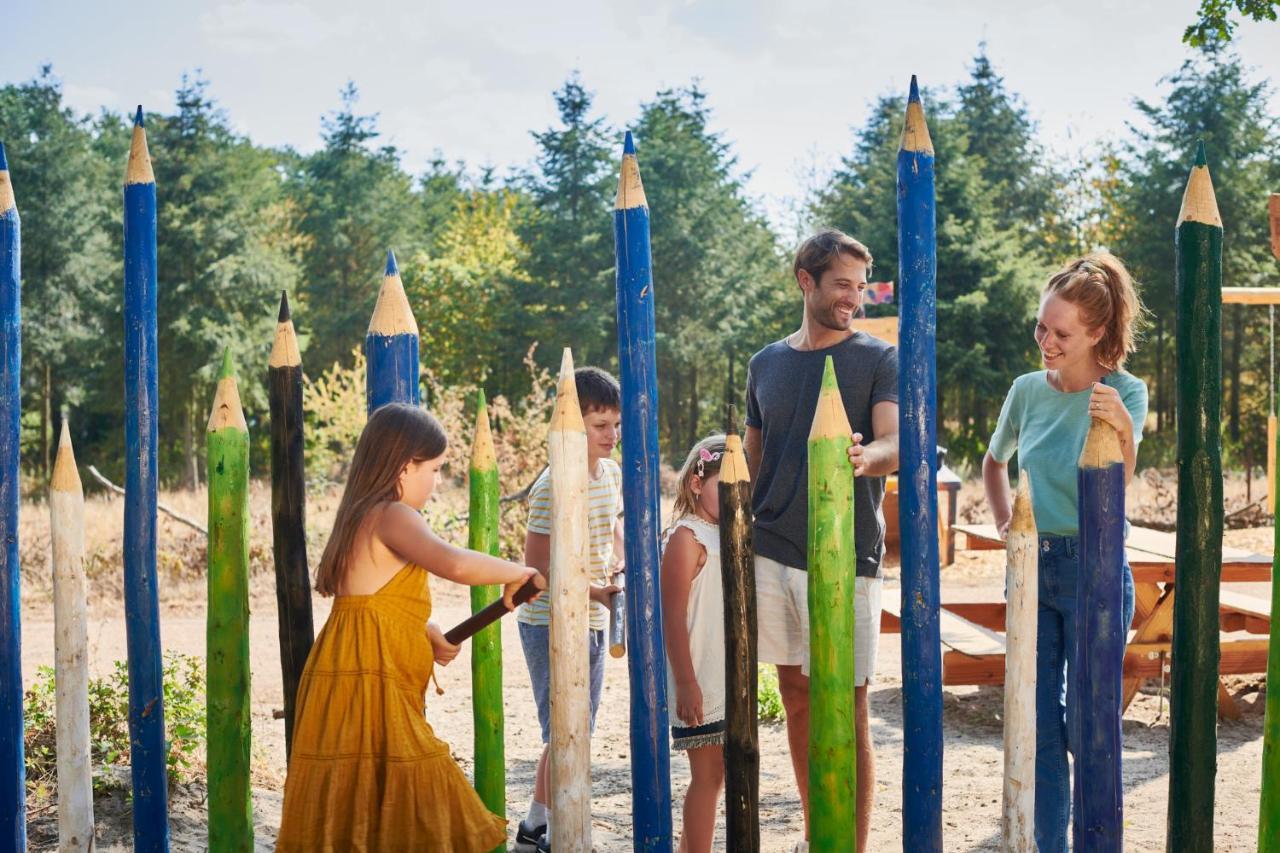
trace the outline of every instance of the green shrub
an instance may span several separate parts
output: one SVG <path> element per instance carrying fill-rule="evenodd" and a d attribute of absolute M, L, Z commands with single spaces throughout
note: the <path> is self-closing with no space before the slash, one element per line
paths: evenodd
<path fill-rule="evenodd" d="M 759 722 L 779 722 L 785 720 L 785 712 L 783 707 L 779 689 L 776 668 L 770 665 L 760 664 L 758 668 L 758 688 L 757 693 Z"/>
<path fill-rule="evenodd" d="M 204 689 L 205 681 L 203 662 L 197 657 L 170 652 L 164 658 L 163 688 L 169 782 L 173 784 L 189 780 L 202 762 L 206 720 Z M 90 752 L 95 792 L 102 792 L 116 784 L 121 777 L 120 768 L 127 766 L 129 759 L 128 703 L 128 675 L 126 661 L 116 661 L 110 674 L 102 678 L 91 679 L 88 686 L 90 730 Z M 47 798 L 56 788 L 56 709 L 55 670 L 44 665 L 38 669 L 36 679 L 26 692 L 24 706 L 26 774 L 32 797 Z"/>

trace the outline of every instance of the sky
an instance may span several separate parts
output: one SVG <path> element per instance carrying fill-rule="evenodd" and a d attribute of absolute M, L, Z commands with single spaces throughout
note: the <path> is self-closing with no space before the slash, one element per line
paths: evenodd
<path fill-rule="evenodd" d="M 305 153 L 320 146 L 320 117 L 339 106 L 339 91 L 349 79 L 360 89 L 359 113 L 378 113 L 382 140 L 401 149 L 405 168 L 418 173 L 437 151 L 474 168 L 493 166 L 499 175 L 530 164 L 537 150 L 529 132 L 558 124 L 552 94 L 575 69 L 596 98 L 595 109 L 616 127 L 625 127 L 658 90 L 700 81 L 712 110 L 712 126 L 731 143 L 750 194 L 778 227 L 789 228 L 797 201 L 848 152 L 875 96 L 905 91 L 913 72 L 924 86 L 950 87 L 964 79 L 981 42 L 1009 89 L 1022 96 L 1051 151 L 1066 157 L 1101 139 L 1123 137 L 1135 97 L 1159 101 L 1164 78 L 1190 54 L 1179 38 L 1195 14 L 1196 0 L 1099 0 L 841 3 L 822 0 L 707 2 L 680 0 L 561 2 L 393 0 L 124 0 L 0 0 L 0 84 L 27 80 L 48 62 L 63 83 L 66 102 L 80 111 L 171 110 L 182 73 L 200 71 L 236 129 L 263 145 L 290 145 Z M 1256 77 L 1280 82 L 1280 22 L 1245 23 L 1238 28 L 1234 46 Z M 1280 94 L 1272 92 L 1272 114 L 1280 116 Z M 636 140 L 643 172 L 643 140 Z"/>

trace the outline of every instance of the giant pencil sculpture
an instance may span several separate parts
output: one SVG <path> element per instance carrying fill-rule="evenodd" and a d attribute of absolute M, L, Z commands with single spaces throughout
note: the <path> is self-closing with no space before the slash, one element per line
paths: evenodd
<path fill-rule="evenodd" d="M 726 691 L 726 739 L 724 744 L 727 849 L 744 853 L 758 853 L 760 846 L 758 805 L 759 781 L 757 630 L 750 476 L 742 441 L 736 430 L 736 420 L 731 410 L 728 418 L 726 444 L 718 485 L 722 576 L 724 596 Z"/>
<path fill-rule="evenodd" d="M 856 746 L 854 716 L 855 569 L 854 514 L 854 473 L 847 456 L 853 434 L 838 387 L 832 359 L 828 355 L 808 443 L 808 595 L 810 619 L 810 716 L 809 763 L 810 849 L 818 853 L 846 851 L 856 836 Z"/>
<path fill-rule="evenodd" d="M 1073 791 L 1073 848 L 1078 851 L 1123 851 L 1123 816 L 1121 704 L 1123 662 L 1127 628 L 1123 621 L 1124 531 L 1124 461 L 1115 428 L 1095 417 L 1087 436 L 1078 467 L 1079 565 L 1077 599 L 1076 647 L 1073 665 L 1069 667 L 1077 731 L 1074 740 L 1076 784 Z"/>
<path fill-rule="evenodd" d="M 635 851 L 667 851 L 672 843 L 668 717 L 659 582 L 659 490 L 658 403 L 655 352 L 654 286 L 651 259 L 649 211 L 638 167 L 634 143 L 630 131 L 626 134 L 614 216 L 620 377 L 622 394 L 623 465 L 624 523 L 627 576 L 628 634 L 631 639 L 629 668 L 631 704 L 630 723 L 633 836 Z"/>
<path fill-rule="evenodd" d="M 84 556 L 84 496 L 72 448 L 68 420 L 64 414 L 57 454 L 50 485 L 49 500 L 54 592 L 57 777 L 59 841 L 61 851 L 90 851 L 94 841 L 93 799 L 90 756 L 86 602 Z"/>
<path fill-rule="evenodd" d="M 306 547 L 305 512 L 306 503 L 304 449 L 303 373 L 297 339 L 291 318 L 286 294 L 282 292 L 275 338 L 269 361 L 268 381 L 269 397 L 273 548 L 285 716 L 286 761 L 291 751 L 296 695 L 307 657 L 314 640 L 311 588 Z"/>
<path fill-rule="evenodd" d="M 550 682 L 551 697 L 550 770 L 552 814 L 550 846 L 564 853 L 591 853 L 590 789 L 590 720 L 587 647 L 589 627 L 588 473 L 586 435 L 575 385 L 572 355 L 567 347 L 563 354 L 554 409 L 547 438 L 551 485 L 550 585 L 551 603 L 550 648 L 551 657 Z"/>
<path fill-rule="evenodd" d="M 1038 537 L 1032 508 L 1030 471 L 1024 468 L 1020 473 L 1008 534 L 1006 577 L 1007 603 L 1006 621 L 1007 635 L 1004 688 L 1004 765 L 1002 819 L 1002 850 L 1006 853 L 1035 853 L 1034 821 L 1036 733 L 1036 652 L 1038 596 Z"/>
<path fill-rule="evenodd" d="M 157 299 L 156 186 L 147 146 L 141 106 L 136 114 L 124 188 L 124 304 L 125 428 L 124 587 L 128 654 L 130 754 L 133 791 L 134 850 L 144 853 L 168 850 L 167 797 L 168 789 L 162 682 L 162 662 L 156 580 L 157 450 L 158 397 L 156 305 Z"/>
<path fill-rule="evenodd" d="M 19 850 L 26 846 L 25 774 L 20 614 L 20 573 L 18 541 L 20 490 L 20 369 L 21 365 L 20 278 L 20 221 L 3 145 L 0 143 L 0 838 L 10 840 Z"/>
<path fill-rule="evenodd" d="M 367 413 L 371 413 L 386 403 L 406 403 L 415 405 L 419 404 L 419 331 L 404 289 L 394 254 L 389 249 L 383 281 L 365 340 Z"/>
<path fill-rule="evenodd" d="M 1213 849 L 1214 785 L 1216 766 L 1216 706 L 1219 660 L 1219 589 L 1223 527 L 1223 496 L 1220 427 L 1221 387 L 1221 294 L 1223 229 L 1202 143 L 1198 145 L 1175 232 L 1176 263 L 1177 419 L 1178 494 L 1174 616 L 1172 638 L 1170 765 L 1167 849 L 1179 853 L 1206 853 Z"/>
<path fill-rule="evenodd" d="M 207 429 L 208 513 L 207 724 L 210 851 L 252 851 L 254 847 L 249 775 L 251 742 L 248 591 L 249 551 L 248 481 L 249 469 L 249 438 L 229 350 L 224 356 Z"/>
<path fill-rule="evenodd" d="M 934 153 L 916 81 L 913 75 L 898 158 L 898 241 L 902 295 L 899 328 L 900 475 L 899 479 L 902 567 L 902 602 L 901 625 L 903 692 L 903 849 L 915 853 L 942 850 L 941 792 L 942 784 L 942 679 L 939 613 L 940 602 L 937 508 L 936 391 L 936 269 Z"/>
<path fill-rule="evenodd" d="M 1267 691 L 1266 699 L 1258 849 L 1259 853 L 1280 853 L 1280 689 Z M 1280 524 L 1276 524 L 1273 551 L 1272 588 L 1272 614 L 1280 613 L 1280 537 Z M 1280 631 L 1271 631 L 1269 644 L 1267 678 L 1267 684 L 1280 684 Z M 1271 243 L 1274 255 L 1280 261 L 1280 194 L 1272 194 L 1269 200 Z M 1277 436 L 1271 431 L 1269 452 L 1275 457 L 1280 449 Z M 1275 495 L 1280 477 L 1269 483 L 1269 495 Z M 1271 465 L 1268 470 L 1274 474 L 1275 466 Z"/>
<path fill-rule="evenodd" d="M 475 764 L 474 786 L 488 810 L 505 818 L 506 782 L 505 766 L 501 626 L 493 623 L 474 635 L 471 651 Z M 500 496 L 499 477 L 484 393 L 480 390 L 469 474 L 470 490 L 468 548 L 496 556 L 499 549 Z M 495 585 L 471 586 L 472 613 L 480 613 L 500 591 Z"/>

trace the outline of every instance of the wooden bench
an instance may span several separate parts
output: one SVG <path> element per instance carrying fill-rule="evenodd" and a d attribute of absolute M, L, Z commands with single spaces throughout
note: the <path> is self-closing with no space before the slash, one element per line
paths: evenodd
<path fill-rule="evenodd" d="M 1171 533 L 1133 526 L 1126 542 L 1126 558 L 1133 572 L 1135 589 L 1135 615 L 1124 664 L 1124 707 L 1128 706 L 1146 678 L 1159 678 L 1168 663 L 1173 623 L 1176 537 Z M 1260 598 L 1225 589 L 1220 591 L 1220 627 L 1223 632 L 1241 631 L 1266 637 L 1270 634 L 1270 603 Z M 1219 675 L 1265 672 L 1267 664 L 1267 640 L 1225 640 L 1221 643 Z M 1270 582 L 1272 557 L 1223 546 L 1222 582 Z M 973 550 L 993 550 L 1005 548 L 994 525 L 955 525 L 959 546 Z M 996 630 L 1003 630 L 1003 608 L 991 603 L 963 605 L 969 616 Z M 1222 717 L 1238 718 L 1240 712 L 1225 687 L 1219 681 L 1219 706 Z"/>
<path fill-rule="evenodd" d="M 945 604 L 939 614 L 941 640 L 943 648 L 943 685 L 984 684 L 1003 684 L 1004 673 L 1005 639 L 1000 633 L 949 610 Z M 901 604 L 899 590 L 886 588 L 882 593 L 882 616 L 880 629 L 882 633 L 901 633 Z"/>

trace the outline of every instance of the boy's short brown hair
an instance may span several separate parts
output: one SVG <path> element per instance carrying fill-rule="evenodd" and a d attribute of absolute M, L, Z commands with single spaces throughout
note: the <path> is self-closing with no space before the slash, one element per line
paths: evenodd
<path fill-rule="evenodd" d="M 800 270 L 804 270 L 812 277 L 815 283 L 820 282 L 821 277 L 830 267 L 838 255 L 843 254 L 864 262 L 869 270 L 873 264 L 873 258 L 868 248 L 859 241 L 836 229 L 830 228 L 819 231 L 806 239 L 797 250 L 794 262 L 793 272 L 798 282 Z"/>
<path fill-rule="evenodd" d="M 593 411 L 621 411 L 621 395 L 620 386 L 616 378 L 603 369 L 588 366 L 575 369 L 575 384 L 581 411 L 584 415 Z"/>

